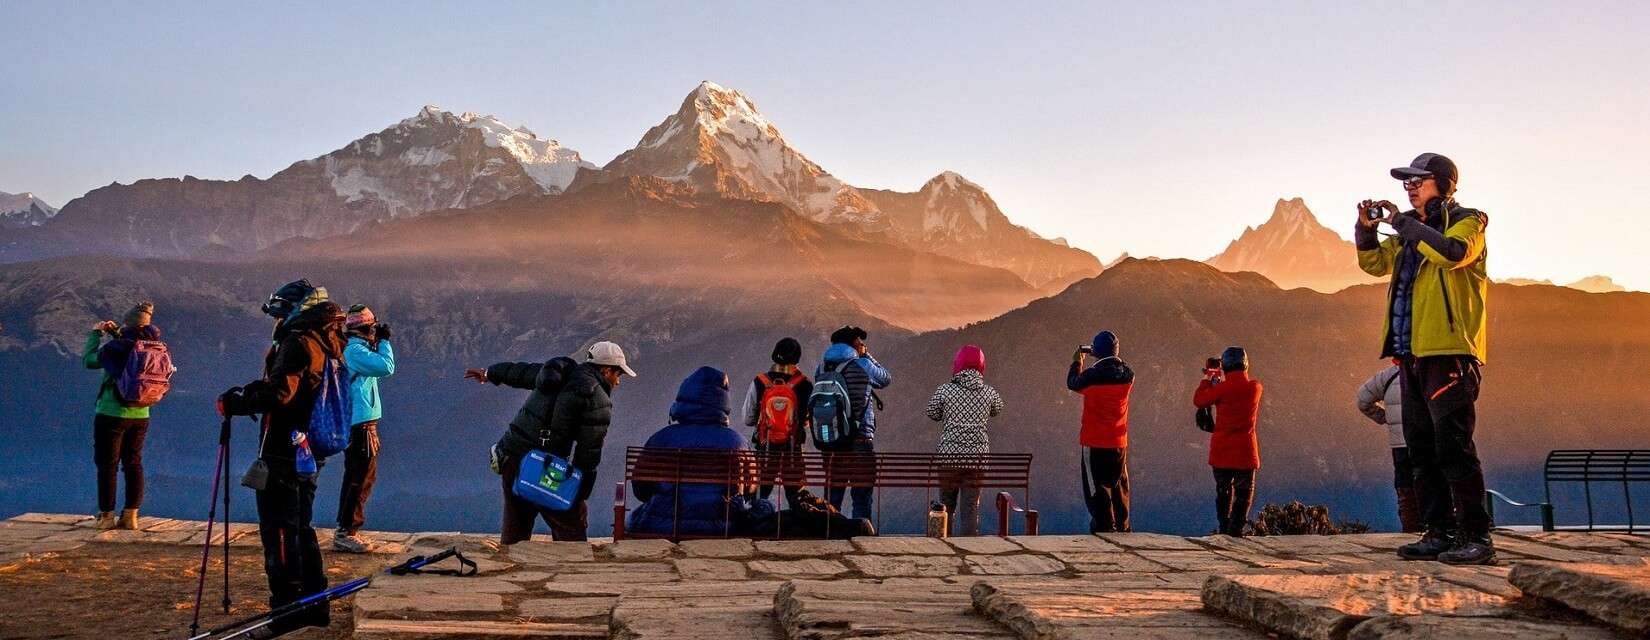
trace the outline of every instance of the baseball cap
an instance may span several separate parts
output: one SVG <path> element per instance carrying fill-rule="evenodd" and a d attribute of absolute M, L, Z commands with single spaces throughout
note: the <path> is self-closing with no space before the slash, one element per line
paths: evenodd
<path fill-rule="evenodd" d="M 1442 192 L 1449 193 L 1458 182 L 1458 170 L 1454 162 L 1443 155 L 1429 152 L 1420 154 L 1407 166 L 1390 169 L 1390 175 L 1395 179 L 1402 180 L 1406 178 L 1432 176 L 1439 180 Z"/>
<path fill-rule="evenodd" d="M 620 346 L 612 342 L 602 341 L 594 344 L 588 349 L 586 361 L 593 364 L 618 367 L 628 376 L 637 377 L 636 373 L 627 365 L 625 354 Z"/>

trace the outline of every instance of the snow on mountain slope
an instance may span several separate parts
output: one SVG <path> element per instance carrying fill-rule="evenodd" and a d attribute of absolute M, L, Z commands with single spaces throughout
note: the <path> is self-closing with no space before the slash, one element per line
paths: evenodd
<path fill-rule="evenodd" d="M 1348 286 L 1378 281 L 1359 270 L 1354 244 L 1320 224 L 1300 198 L 1287 200 L 1279 199 L 1270 218 L 1260 226 L 1248 228 L 1220 254 L 1204 261 L 1220 270 L 1231 272 L 1251 271 L 1259 273 L 1284 288 L 1305 287 L 1332 293 Z"/>
<path fill-rule="evenodd" d="M 17 228 L 40 226 L 56 214 L 58 210 L 29 192 L 13 194 L 0 191 L 0 227 Z"/>
<path fill-rule="evenodd" d="M 619 175 L 651 176 L 687 183 L 702 191 L 738 198 L 781 202 L 814 222 L 856 225 L 875 231 L 884 226 L 880 212 L 853 188 L 834 177 L 789 145 L 776 126 L 758 111 L 754 103 L 742 93 L 705 80 L 683 100 L 678 111 L 647 132 L 636 147 L 614 158 L 603 170 Z"/>

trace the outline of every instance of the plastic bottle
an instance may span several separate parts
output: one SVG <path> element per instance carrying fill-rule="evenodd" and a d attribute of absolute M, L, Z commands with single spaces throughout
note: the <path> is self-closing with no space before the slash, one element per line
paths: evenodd
<path fill-rule="evenodd" d="M 302 476 L 313 475 L 317 473 L 317 464 L 309 445 L 306 434 L 295 430 L 292 434 L 292 442 L 295 450 L 296 466 L 297 473 Z"/>
<path fill-rule="evenodd" d="M 925 531 L 926 537 L 941 538 L 948 537 L 949 524 L 946 506 L 941 501 L 933 501 L 927 516 Z"/>

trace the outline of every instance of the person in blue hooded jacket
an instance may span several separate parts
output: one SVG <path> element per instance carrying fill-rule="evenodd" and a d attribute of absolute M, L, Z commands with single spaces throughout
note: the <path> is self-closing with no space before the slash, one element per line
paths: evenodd
<path fill-rule="evenodd" d="M 831 334 L 831 345 L 824 353 L 814 379 L 818 381 L 826 371 L 837 371 L 842 374 L 850 402 L 849 413 L 852 423 L 847 434 L 833 445 L 821 445 L 816 440 L 816 446 L 826 453 L 827 473 L 833 486 L 828 486 L 827 497 L 832 506 L 840 509 L 845 493 L 851 493 L 842 483 L 851 485 L 853 518 L 871 518 L 873 513 L 873 485 L 876 475 L 874 448 L 876 405 L 881 403 L 873 392 L 891 385 L 891 373 L 870 354 L 866 344 L 867 332 L 856 326 L 844 326 Z"/>
<path fill-rule="evenodd" d="M 351 553 L 367 553 L 372 543 L 359 533 L 365 525 L 365 505 L 375 484 L 380 446 L 377 427 L 382 415 L 382 406 L 378 389 L 378 379 L 394 374 L 395 364 L 390 325 L 378 322 L 372 310 L 365 305 L 358 304 L 351 307 L 345 321 L 346 333 L 349 337 L 342 360 L 349 373 L 352 409 L 350 445 L 344 453 L 344 471 L 338 506 L 337 523 L 333 543 L 334 549 Z"/>
<path fill-rule="evenodd" d="M 684 483 L 632 481 L 633 494 L 644 503 L 629 516 L 626 526 L 631 533 L 677 536 L 718 536 L 744 533 L 753 509 L 770 503 L 759 500 L 755 506 L 745 499 L 741 484 Z M 750 451 L 748 440 L 731 426 L 730 416 L 732 409 L 727 375 L 716 368 L 705 366 L 696 370 L 682 382 L 669 412 L 671 423 L 653 434 L 644 445 L 644 449 L 689 449 L 723 451 L 736 456 Z"/>

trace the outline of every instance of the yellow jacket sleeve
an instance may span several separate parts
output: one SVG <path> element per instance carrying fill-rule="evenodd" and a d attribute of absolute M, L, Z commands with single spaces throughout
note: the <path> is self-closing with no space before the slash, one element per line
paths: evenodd
<path fill-rule="evenodd" d="M 1389 237 L 1380 243 L 1377 248 L 1369 250 L 1362 250 L 1358 252 L 1359 265 L 1362 270 L 1372 276 L 1381 277 L 1391 274 L 1395 263 L 1395 257 L 1399 249 L 1399 239 L 1395 237 Z"/>

